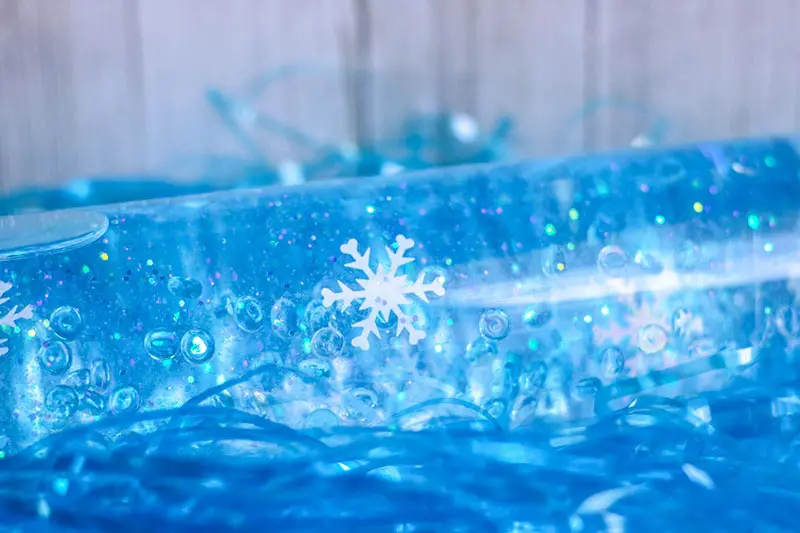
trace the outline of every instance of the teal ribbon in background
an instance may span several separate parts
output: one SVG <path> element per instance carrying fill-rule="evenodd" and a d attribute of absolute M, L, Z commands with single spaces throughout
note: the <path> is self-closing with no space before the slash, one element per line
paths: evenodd
<path fill-rule="evenodd" d="M 173 167 L 160 174 L 81 177 L 69 180 L 63 186 L 47 190 L 33 189 L 18 191 L 0 200 L 0 215 L 153 199 L 232 189 L 277 185 L 293 185 L 333 177 L 369 177 L 441 167 L 506 161 L 514 157 L 512 135 L 516 125 L 513 116 L 500 117 L 488 132 L 482 131 L 476 119 L 466 113 L 451 111 L 409 116 L 393 137 L 359 145 L 318 139 L 257 109 L 255 103 L 261 99 L 266 89 L 288 77 L 304 73 L 310 69 L 289 66 L 273 70 L 255 79 L 238 98 L 214 88 L 206 90 L 206 99 L 242 151 L 237 155 L 204 155 L 182 159 Z M 562 135 L 566 136 L 589 118 L 603 110 L 612 109 L 641 115 L 649 127 L 634 139 L 634 145 L 643 140 L 645 144 L 659 144 L 666 138 L 667 121 L 644 106 L 621 98 L 613 97 L 591 101 L 567 118 Z M 308 154 L 301 161 L 276 163 L 252 135 L 256 131 L 269 133 Z M 188 178 L 179 182 L 174 179 L 176 173 Z"/>

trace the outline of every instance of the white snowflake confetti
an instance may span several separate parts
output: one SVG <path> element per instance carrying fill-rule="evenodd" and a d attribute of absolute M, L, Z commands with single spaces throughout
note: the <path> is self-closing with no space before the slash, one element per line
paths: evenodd
<path fill-rule="evenodd" d="M 2 331 L 2 327 L 15 328 L 17 327 L 16 321 L 20 319 L 29 319 L 33 318 L 33 309 L 31 305 L 27 306 L 18 312 L 16 304 L 4 316 L 0 317 L 0 331 Z M 0 281 L 0 307 L 11 299 L 2 297 L 14 286 L 12 284 Z M 3 346 L 9 339 L 0 338 L 0 356 L 5 355 L 9 349 Z"/>
<path fill-rule="evenodd" d="M 405 257 L 405 253 L 415 245 L 414 241 L 399 234 L 396 239 L 396 252 L 387 246 L 386 250 L 390 262 L 388 268 L 380 264 L 374 272 L 370 266 L 370 248 L 363 255 L 358 252 L 359 242 L 353 238 L 340 247 L 342 253 L 352 256 L 353 261 L 344 266 L 363 272 L 368 278 L 356 280 L 362 290 L 354 290 L 339 281 L 341 292 L 335 293 L 329 289 L 322 289 L 323 305 L 330 308 L 336 301 L 341 301 L 343 308 L 347 308 L 356 300 L 363 300 L 360 310 L 370 309 L 370 313 L 365 319 L 354 323 L 353 327 L 361 329 L 361 333 L 350 342 L 354 346 L 368 351 L 370 334 L 380 338 L 377 320 L 379 315 L 387 322 L 393 313 L 397 318 L 397 337 L 404 331 L 408 332 L 409 343 L 415 345 L 427 335 L 424 330 L 416 328 L 417 315 L 408 316 L 402 307 L 411 303 L 406 296 L 413 295 L 427 303 L 427 293 L 432 293 L 442 297 L 445 293 L 443 277 L 439 276 L 429 283 L 425 282 L 424 272 L 420 274 L 415 282 L 409 283 L 405 274 L 396 274 L 401 267 L 415 260 L 410 257 Z"/>

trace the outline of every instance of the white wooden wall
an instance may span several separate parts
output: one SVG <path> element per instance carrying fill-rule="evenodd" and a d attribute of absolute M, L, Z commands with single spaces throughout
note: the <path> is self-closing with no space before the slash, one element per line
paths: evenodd
<path fill-rule="evenodd" d="M 381 135 L 409 113 L 446 107 L 473 113 L 486 126 L 503 113 L 513 113 L 519 125 L 517 144 L 530 156 L 625 145 L 648 124 L 636 112 L 607 108 L 567 128 L 568 118 L 588 102 L 607 97 L 638 103 L 670 119 L 669 141 L 799 131 L 800 3 L 796 0 L 69 0 L 0 0 L 0 191 L 24 184 L 48 184 L 75 175 L 153 171 L 168 168 L 183 157 L 206 153 L 235 154 L 238 148 L 205 101 L 204 90 L 212 86 L 236 93 L 259 74 L 284 65 L 306 65 L 318 71 L 271 86 L 259 108 L 319 137 L 342 139 Z M 265 136 L 263 142 L 278 158 L 289 154 L 288 149 Z"/>

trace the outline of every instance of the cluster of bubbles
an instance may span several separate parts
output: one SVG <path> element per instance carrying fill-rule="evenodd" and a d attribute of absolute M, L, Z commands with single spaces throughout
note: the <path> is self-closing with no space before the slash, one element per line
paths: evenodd
<path fill-rule="evenodd" d="M 466 346 L 459 361 L 468 367 L 455 373 L 466 372 L 467 383 L 458 384 L 452 380 L 453 365 L 411 363 L 411 379 L 441 381 L 441 387 L 450 397 L 480 399 L 479 405 L 497 420 L 526 416 L 536 412 L 541 402 L 558 403 L 556 391 L 572 379 L 571 371 L 557 360 L 562 356 L 549 350 L 537 350 L 538 340 L 546 331 L 556 338 L 560 333 L 553 326 L 555 310 L 547 300 L 530 304 L 521 315 L 522 328 L 534 334 L 529 343 L 532 352 L 518 354 L 501 350 L 499 345 L 512 334 L 512 318 L 504 309 L 494 308 L 483 310 L 478 321 L 478 337 Z M 351 325 L 364 316 L 358 306 L 326 308 L 318 299 L 299 307 L 290 298 L 280 297 L 268 307 L 256 296 L 225 293 L 211 310 L 215 318 L 231 317 L 239 331 L 246 335 L 268 331 L 271 338 L 283 340 L 287 353 L 303 354 L 298 357 L 278 356 L 277 360 L 290 364 L 305 375 L 324 381 L 333 375 L 339 357 L 354 357 L 347 334 Z M 50 393 L 49 404 L 56 413 L 68 416 L 80 409 L 95 415 L 108 411 L 115 414 L 139 410 L 141 402 L 138 390 L 130 385 L 119 387 L 108 396 L 108 385 L 91 384 L 94 374 L 103 372 L 90 366 L 79 369 Z M 169 363 L 177 358 L 191 365 L 204 365 L 214 357 L 217 347 L 212 332 L 199 326 L 181 330 L 165 327 L 149 330 L 144 337 L 145 352 L 154 360 Z M 41 367 L 50 375 L 61 376 L 71 369 L 74 360 L 68 341 L 75 339 L 82 328 L 82 320 L 77 310 L 65 307 L 54 311 L 49 322 L 56 338 L 44 342 L 38 356 Z M 593 375 L 573 380 L 570 393 L 578 398 L 588 398 L 605 382 L 612 381 L 625 372 L 626 356 L 621 347 L 604 347 L 598 355 Z M 633 265 L 655 274 L 661 263 L 652 256 L 639 251 L 632 260 L 618 244 L 602 247 L 597 258 L 597 270 L 610 277 L 625 278 Z M 654 354 L 663 350 L 668 341 L 668 332 L 658 324 L 647 324 L 638 331 L 638 347 L 642 354 Z M 371 409 L 381 408 L 384 396 L 374 385 L 349 388 L 348 393 L 359 401 L 353 403 L 354 419 L 365 405 Z M 198 280 L 171 276 L 166 287 L 172 295 L 183 300 L 199 299 L 204 287 Z M 564 247 L 552 246 L 542 255 L 542 268 L 546 275 L 559 275 L 567 270 L 568 253 Z M 392 313 L 386 317 L 379 315 L 377 325 L 381 331 L 391 332 L 397 326 L 397 317 Z M 357 365 L 393 365 L 389 357 L 375 361 L 359 360 Z M 798 329 L 798 320 L 785 313 L 784 327 Z M 468 377 L 476 368 L 486 366 L 485 376 Z M 316 418 L 331 419 L 317 412 L 306 422 L 317 426 Z M 438 269 L 425 275 L 445 276 L 445 271 Z M 317 409 L 335 414 L 329 408 Z M 303 348 L 293 352 L 300 342 Z M 476 396 L 476 386 L 483 390 Z"/>
<path fill-rule="evenodd" d="M 112 389 L 112 369 L 104 357 L 94 357 L 81 368 L 71 371 L 75 363 L 71 343 L 77 340 L 84 327 L 84 322 L 79 311 L 73 307 L 62 306 L 52 312 L 49 319 L 50 330 L 53 338 L 43 341 L 36 357 L 39 365 L 46 375 L 61 378 L 60 383 L 48 391 L 45 397 L 45 406 L 48 414 L 54 425 L 61 426 L 79 412 L 98 417 L 108 411 L 114 414 L 138 410 L 139 406 L 139 397 L 135 388 L 128 386 L 122 386 Z"/>
<path fill-rule="evenodd" d="M 673 313 L 662 316 L 662 309 L 649 308 L 633 319 L 639 305 L 637 298 L 647 294 L 637 293 L 637 297 L 613 302 L 616 316 L 607 319 L 624 324 L 613 324 L 625 345 L 595 344 L 591 315 L 572 316 L 578 330 L 588 331 L 589 343 L 582 344 L 580 362 L 569 354 L 569 344 L 563 344 L 565 332 L 561 321 L 554 325 L 555 309 L 545 298 L 529 305 L 521 314 L 521 322 L 524 330 L 533 335 L 528 342 L 529 351 L 521 356 L 501 349 L 500 345 L 512 332 L 512 318 L 504 309 L 492 308 L 483 310 L 478 320 L 479 337 L 465 346 L 464 357 L 467 364 L 474 367 L 486 366 L 490 360 L 494 370 L 477 376 L 479 383 L 470 385 L 480 390 L 483 408 L 499 418 L 503 415 L 522 416 L 541 409 L 541 402 L 556 401 L 561 394 L 567 403 L 589 401 L 603 386 L 631 373 L 627 359 L 636 356 L 635 366 L 643 371 L 660 368 L 672 342 L 689 357 L 710 356 L 720 349 L 719 343 L 703 332 L 702 318 L 685 307 L 677 307 Z M 600 248 L 596 261 L 596 268 L 603 277 L 625 280 L 634 275 L 658 275 L 664 271 L 664 263 L 653 253 L 641 250 L 630 256 L 621 245 L 609 244 Z M 541 254 L 542 270 L 547 277 L 565 273 L 570 255 L 564 246 L 551 246 Z M 690 241 L 684 241 L 675 251 L 675 270 L 692 271 L 701 263 L 700 247 Z M 786 338 L 796 338 L 800 330 L 800 319 L 790 306 L 784 306 L 775 313 L 775 326 Z M 604 317 L 609 315 L 609 306 L 603 306 Z M 543 349 L 549 338 L 555 339 Z M 666 357 L 675 358 L 671 351 Z M 650 322 L 636 323 L 649 318 Z"/>
<path fill-rule="evenodd" d="M 260 299 L 249 295 L 237 297 L 227 293 L 221 297 L 214 313 L 218 318 L 230 316 L 243 334 L 256 334 L 267 328 L 271 335 L 291 342 L 284 349 L 291 353 L 292 342 L 303 342 L 302 356 L 290 363 L 303 374 L 317 380 L 327 380 L 332 377 L 338 357 L 352 358 L 353 354 L 344 331 L 362 316 L 357 306 L 326 308 L 319 300 L 313 300 L 299 310 L 289 298 L 279 298 L 266 310 Z M 558 372 L 550 375 L 549 366 L 554 362 L 499 350 L 499 344 L 512 333 L 512 320 L 508 313 L 498 307 L 482 311 L 478 323 L 479 337 L 465 347 L 462 362 L 477 367 L 489 361 L 485 377 L 467 378 L 486 384 L 480 399 L 481 408 L 500 421 L 535 413 L 541 399 L 548 401 L 562 378 Z M 161 361 L 171 360 L 180 354 L 183 360 L 191 364 L 203 364 L 213 357 L 215 350 L 214 339 L 208 331 L 196 327 L 180 333 L 168 328 L 159 328 L 149 331 L 145 338 L 145 350 L 154 359 Z M 350 419 L 362 421 L 372 418 L 365 412 L 383 408 L 385 393 L 376 392 L 384 387 L 367 379 L 362 385 L 348 387 L 344 396 L 324 399 L 329 405 L 311 411 L 302 424 L 309 427 L 335 425 L 342 422 L 338 409 L 343 409 Z M 551 325 L 554 314 L 553 306 L 545 301 L 530 305 L 522 315 L 522 322 L 527 330 L 540 331 Z M 411 365 L 408 369 L 412 375 L 399 378 L 431 383 L 441 380 L 448 381 L 452 366 L 440 372 Z M 623 351 L 610 347 L 602 356 L 602 369 L 608 377 L 621 373 L 625 363 Z M 170 284 L 170 293 L 183 298 L 200 297 L 202 286 L 192 280 L 175 278 Z M 420 398 L 433 397 L 445 390 L 450 397 L 470 398 L 470 390 L 480 383 L 467 384 L 453 389 L 434 387 Z M 588 395 L 598 387 L 598 381 L 586 378 L 575 385 L 576 394 Z M 388 331 L 395 327 L 397 318 L 391 313 L 388 318 L 381 317 L 377 325 L 382 330 Z M 384 365 L 379 361 L 361 359 L 355 365 Z M 385 364 L 402 366 L 399 359 L 394 361 L 387 357 Z M 276 361 L 288 363 L 287 355 L 278 355 Z M 233 405 L 233 397 L 229 395 L 224 403 Z M 361 368 L 361 376 L 365 370 L 371 375 L 375 369 Z M 334 406 L 329 402 L 339 402 L 344 405 Z M 398 390 L 400 396 L 407 394 Z"/>
<path fill-rule="evenodd" d="M 645 250 L 637 250 L 631 257 L 621 245 L 611 244 L 601 248 L 597 255 L 596 264 L 599 272 L 611 278 L 625 278 L 634 272 L 634 268 L 647 275 L 657 275 L 663 272 L 665 267 L 663 262 L 655 253 Z M 567 271 L 568 261 L 570 254 L 566 247 L 559 245 L 552 245 L 543 252 L 541 258 L 541 270 L 547 276 L 561 275 Z M 683 271 L 691 271 L 699 265 L 702 257 L 699 245 L 689 240 L 684 240 L 675 250 L 673 258 L 676 270 Z"/>
<path fill-rule="evenodd" d="M 145 335 L 144 345 L 147 353 L 154 360 L 162 362 L 173 359 L 180 353 L 184 360 L 193 364 L 202 364 L 210 360 L 215 352 L 215 342 L 212 335 L 204 329 L 194 328 L 187 330 L 181 337 L 173 330 L 166 328 L 156 328 Z"/>
<path fill-rule="evenodd" d="M 278 342 L 281 348 L 271 359 L 282 365 L 290 364 L 304 375 L 314 379 L 327 379 L 332 375 L 334 361 L 337 357 L 350 355 L 342 329 L 354 321 L 359 312 L 351 309 L 330 309 L 323 306 L 321 301 L 313 300 L 302 309 L 287 297 L 280 297 L 267 307 L 260 298 L 250 295 L 237 296 L 225 291 L 210 309 L 212 319 L 225 320 L 230 318 L 242 336 L 262 340 L 269 338 L 271 343 Z M 170 326 L 150 329 L 144 336 L 144 350 L 153 360 L 170 365 L 178 359 L 191 365 L 204 365 L 213 359 L 217 348 L 214 337 L 209 330 L 195 326 L 183 331 Z M 202 283 L 190 278 L 174 277 L 169 280 L 167 288 L 172 295 L 183 300 L 200 298 L 203 291 Z M 235 398 L 227 391 L 211 397 L 212 405 L 235 405 Z M 374 392 L 364 389 L 362 393 L 352 392 L 356 397 L 364 399 L 373 396 Z M 326 419 L 321 413 L 312 414 L 307 424 L 320 425 L 315 420 L 319 418 Z M 391 317 L 379 327 L 386 328 L 396 326 L 396 317 Z M 133 408 L 138 407 L 139 400 L 129 402 Z M 301 353 L 302 357 L 292 357 L 293 353 Z M 378 402 L 377 396 L 367 404 Z"/>
<path fill-rule="evenodd" d="M 326 379 L 331 373 L 331 361 L 341 354 L 347 353 L 345 337 L 341 331 L 344 322 L 351 317 L 346 311 L 339 313 L 325 307 L 318 301 L 311 301 L 301 312 L 291 299 L 284 297 L 278 298 L 268 308 L 258 297 L 247 295 L 238 297 L 230 293 L 223 293 L 212 310 L 215 319 L 231 318 L 240 332 L 245 335 L 256 335 L 266 331 L 271 338 L 284 342 L 284 350 L 291 351 L 292 342 L 305 341 L 304 358 L 296 363 L 297 367 L 308 375 Z M 205 329 L 193 328 L 181 333 L 171 328 L 155 328 L 145 335 L 145 350 L 153 359 L 164 362 L 180 356 L 190 364 L 204 364 L 213 358 L 216 349 L 213 336 Z M 184 299 L 199 297 L 202 293 L 202 285 L 194 279 L 170 278 L 168 288 L 174 296 Z M 396 325 L 396 317 L 390 317 L 381 327 L 387 328 Z"/>

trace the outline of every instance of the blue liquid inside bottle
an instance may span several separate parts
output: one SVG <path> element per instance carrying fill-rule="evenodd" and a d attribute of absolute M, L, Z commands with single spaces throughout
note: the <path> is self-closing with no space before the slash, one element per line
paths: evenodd
<path fill-rule="evenodd" d="M 481 431 L 563 426 L 619 416 L 630 426 L 652 425 L 653 411 L 707 422 L 717 417 L 722 432 L 737 438 L 748 433 L 731 413 L 745 404 L 724 396 L 738 390 L 782 391 L 745 407 L 771 435 L 793 426 L 786 397 L 797 376 L 796 352 L 800 321 L 794 306 L 800 248 L 794 235 L 800 203 L 800 158 L 790 139 L 773 138 L 621 152 L 541 162 L 437 170 L 370 181 L 337 180 L 293 188 L 268 188 L 5 217 L 0 223 L 0 319 L 2 325 L 0 415 L 8 454 L 82 424 L 188 406 L 256 417 L 292 430 L 323 431 L 340 428 L 438 429 L 454 418 Z M 203 427 L 202 416 L 170 418 L 170 427 Z M 712 394 L 701 411 L 691 407 L 696 398 Z M 159 425 L 150 421 L 134 433 L 144 435 Z"/>

